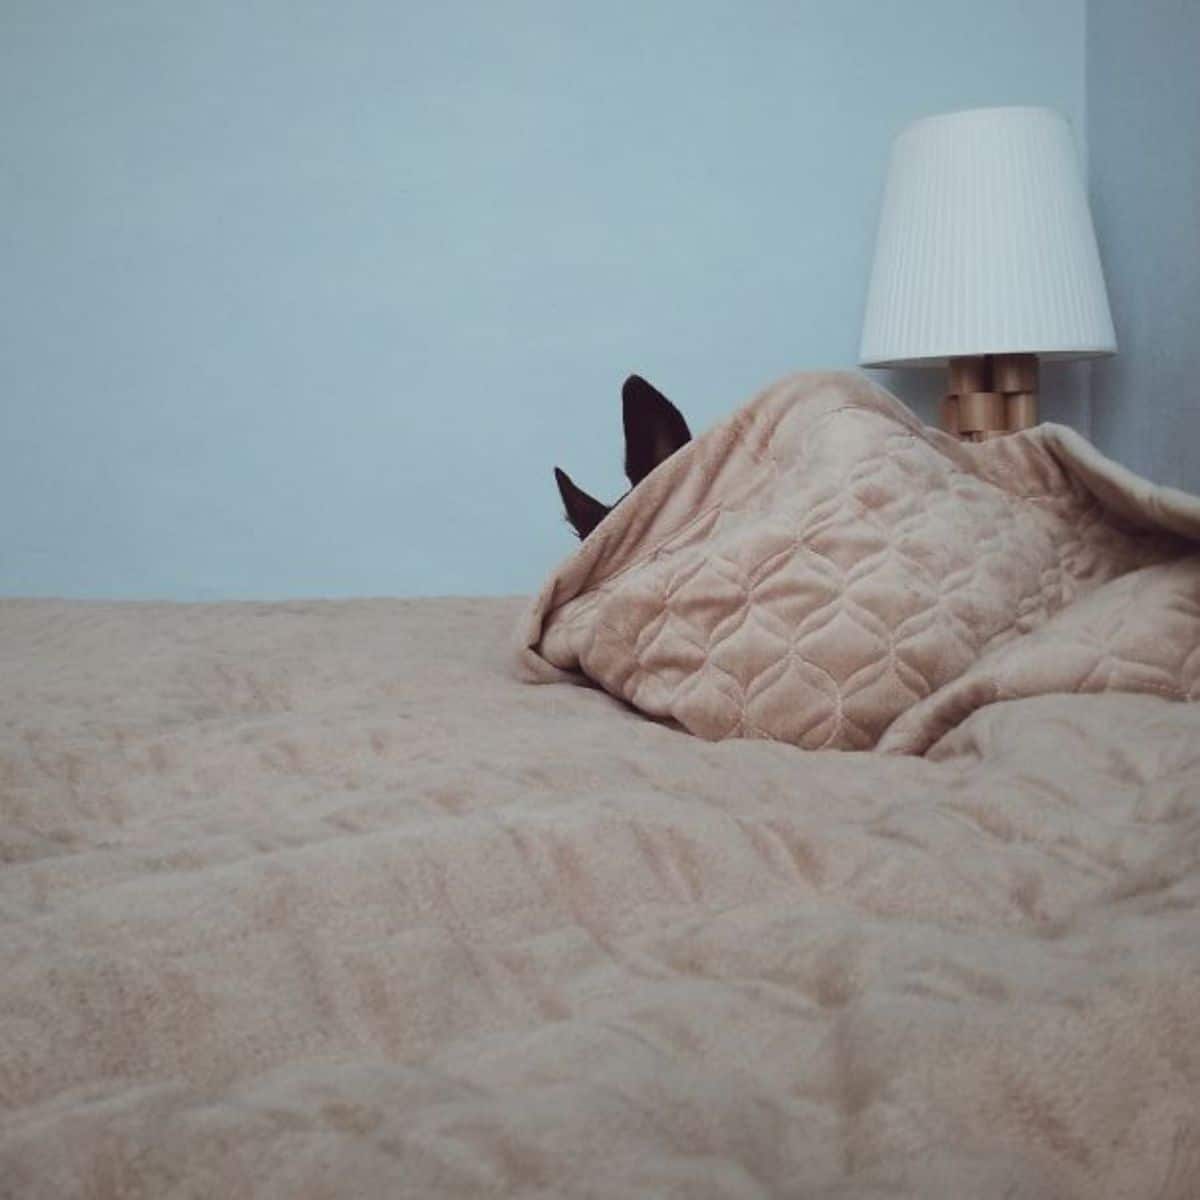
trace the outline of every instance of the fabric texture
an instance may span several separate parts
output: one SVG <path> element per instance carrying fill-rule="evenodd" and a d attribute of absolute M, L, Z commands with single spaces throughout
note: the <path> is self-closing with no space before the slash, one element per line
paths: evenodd
<path fill-rule="evenodd" d="M 670 720 L 702 738 L 764 737 L 811 749 L 870 749 L 920 754 L 980 702 L 1061 692 L 1123 690 L 1194 700 L 1200 688 L 1200 499 L 1140 479 L 1102 456 L 1074 431 L 1054 425 L 971 445 L 921 425 L 899 401 L 858 374 L 820 373 L 794 376 L 777 384 L 666 460 L 627 497 L 549 578 L 517 629 L 519 672 L 531 681 L 591 680 L 650 716 Z"/>
<path fill-rule="evenodd" d="M 347 1197 L 804 1197 L 813 1200 L 1195 1200 L 1200 1160 L 1200 707 L 1151 694 L 1057 695 L 978 706 L 922 757 L 802 751 L 774 741 L 705 741 L 639 715 L 597 688 L 523 686 L 506 659 L 524 598 L 197 606 L 0 601 L 0 1190 L 5 1200 L 332 1200 Z"/>

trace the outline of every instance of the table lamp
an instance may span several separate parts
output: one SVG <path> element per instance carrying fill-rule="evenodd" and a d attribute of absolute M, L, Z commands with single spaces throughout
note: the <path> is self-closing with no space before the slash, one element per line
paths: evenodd
<path fill-rule="evenodd" d="M 1036 424 L 1038 362 L 1112 355 L 1117 347 L 1094 230 L 1070 128 L 1062 115 L 1041 107 L 999 107 L 954 112 L 922 119 L 903 129 L 893 144 L 885 187 L 860 348 L 860 363 L 872 367 L 949 366 L 949 382 L 942 410 L 944 429 L 974 442 Z"/>

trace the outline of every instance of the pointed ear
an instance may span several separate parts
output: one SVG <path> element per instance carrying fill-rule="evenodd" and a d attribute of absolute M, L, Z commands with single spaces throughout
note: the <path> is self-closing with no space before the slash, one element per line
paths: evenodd
<path fill-rule="evenodd" d="M 660 463 L 692 439 L 690 431 L 682 415 L 669 400 L 638 375 L 631 375 L 625 382 L 622 389 L 623 415 L 626 445 L 625 465 L 626 473 L 632 485 L 636 485 Z"/>
<path fill-rule="evenodd" d="M 586 538 L 590 533 L 610 511 L 609 507 L 596 500 L 576 486 L 565 472 L 555 466 L 554 472 L 559 491 L 566 511 L 566 518 L 581 539 Z"/>

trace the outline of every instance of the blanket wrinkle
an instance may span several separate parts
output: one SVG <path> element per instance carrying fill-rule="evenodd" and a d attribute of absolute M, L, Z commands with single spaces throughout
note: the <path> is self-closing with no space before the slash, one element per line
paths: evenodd
<path fill-rule="evenodd" d="M 1200 498 L 1151 484 L 1104 458 L 1075 432 L 1052 424 L 973 445 L 920 425 L 898 400 L 855 374 L 828 372 L 796 375 L 774 385 L 658 466 L 549 578 L 517 626 L 517 671 L 532 682 L 594 682 L 649 716 L 672 720 L 703 739 L 766 738 L 810 749 L 867 749 L 921 755 L 980 704 L 1062 692 L 1122 690 L 1195 700 L 1200 621 Z"/>

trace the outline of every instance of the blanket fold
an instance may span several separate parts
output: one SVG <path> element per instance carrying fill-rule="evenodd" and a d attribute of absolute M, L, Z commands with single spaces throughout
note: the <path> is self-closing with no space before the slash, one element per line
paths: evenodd
<path fill-rule="evenodd" d="M 530 681 L 592 681 L 651 717 L 671 720 L 706 740 L 761 736 L 807 748 L 871 749 L 921 754 L 976 706 L 996 700 L 1066 691 L 1136 691 L 1194 700 L 1200 688 L 1200 499 L 1141 479 L 1103 456 L 1074 431 L 1051 424 L 979 444 L 966 444 L 922 425 L 901 402 L 860 375 L 835 372 L 798 374 L 771 387 L 657 467 L 547 580 L 517 630 L 519 672 Z"/>

